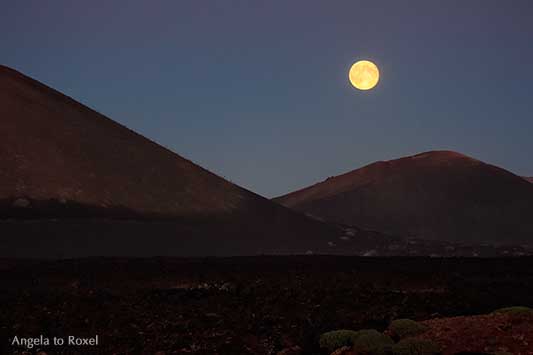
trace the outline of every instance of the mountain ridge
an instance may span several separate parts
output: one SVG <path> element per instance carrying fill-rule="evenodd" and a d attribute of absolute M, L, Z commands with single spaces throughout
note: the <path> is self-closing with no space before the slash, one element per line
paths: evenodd
<path fill-rule="evenodd" d="M 15 70 L 2 66 L 0 70 L 0 116 L 3 120 L 0 136 L 0 248 L 5 256 L 44 255 L 84 256 L 109 255 L 253 255 L 259 253 L 302 253 L 327 246 L 325 239 L 340 232 L 338 228 L 312 219 L 284 207 L 224 179 L 67 96 Z M 31 249 L 27 245 L 39 245 Z"/>
<path fill-rule="evenodd" d="M 410 159 L 418 159 L 428 155 L 429 154 L 438 154 L 443 159 L 455 157 L 463 159 L 467 159 L 473 162 L 478 160 L 457 152 L 448 150 L 438 150 L 436 151 L 429 151 L 395 159 L 379 161 L 367 164 L 359 168 L 335 176 L 331 176 L 322 181 L 318 182 L 307 187 L 302 188 L 281 196 L 272 199 L 276 201 L 281 199 L 285 201 L 289 200 L 291 196 L 295 196 L 307 191 L 311 190 L 326 183 L 332 179 L 337 179 L 346 180 L 346 185 L 348 185 L 352 175 L 359 173 L 363 171 L 367 171 L 381 167 L 388 168 L 389 164 L 399 162 L 397 163 Z M 318 197 L 325 197 L 328 195 L 321 195 Z M 345 188 L 349 188 L 351 186 L 345 186 Z"/>
<path fill-rule="evenodd" d="M 273 199 L 281 204 L 332 222 L 357 225 L 362 228 L 400 235 L 418 237 L 423 239 L 473 242 L 532 242 L 533 224 L 530 220 L 533 213 L 533 186 L 520 177 L 496 166 L 485 163 L 463 154 L 447 150 L 426 152 L 393 160 L 376 162 Z"/>

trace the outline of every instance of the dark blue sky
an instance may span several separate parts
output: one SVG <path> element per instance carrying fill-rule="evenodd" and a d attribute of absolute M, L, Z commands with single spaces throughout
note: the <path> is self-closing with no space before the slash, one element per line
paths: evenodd
<path fill-rule="evenodd" d="M 435 149 L 456 150 L 524 175 L 533 175 L 533 3 L 529 1 L 427 1 L 315 1 L 207 1 L 195 0 L 187 1 L 84 1 L 13 1 L 3 3 L 0 15 L 0 63 L 13 67 L 57 89 L 226 178 L 266 196 L 275 196 L 372 162 Z M 381 81 L 375 89 L 364 93 L 351 88 L 347 78 L 348 69 L 357 59 L 371 59 L 381 68 Z"/>

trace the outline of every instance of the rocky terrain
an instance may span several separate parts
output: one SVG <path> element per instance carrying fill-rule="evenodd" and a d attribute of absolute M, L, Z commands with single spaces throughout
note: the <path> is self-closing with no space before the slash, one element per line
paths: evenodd
<path fill-rule="evenodd" d="M 497 339 L 484 346 L 492 346 L 490 352 L 514 339 L 517 345 L 529 340 L 529 323 L 507 320 L 498 316 L 469 317 L 492 312 L 498 308 L 519 305 L 532 307 L 531 296 L 533 289 L 533 258 L 486 259 L 464 258 L 439 259 L 425 258 L 373 258 L 320 256 L 174 259 L 170 258 L 131 259 L 97 258 L 58 261 L 18 260 L 3 260 L 0 264 L 0 353 L 8 355 L 24 352 L 24 348 L 10 345 L 14 337 L 61 336 L 92 337 L 100 335 L 98 348 L 76 347 L 61 348 L 43 347 L 47 354 L 275 354 L 284 350 L 298 350 L 302 354 L 330 354 L 320 346 L 320 334 L 337 329 L 372 329 L 386 333 L 392 321 L 406 318 L 427 324 L 431 330 L 425 336 L 447 346 L 452 343 L 468 345 L 476 332 L 472 324 L 487 324 L 483 342 L 492 334 L 498 334 Z M 463 348 L 479 352 L 479 347 Z M 513 355 L 530 354 L 517 352 Z"/>
<path fill-rule="evenodd" d="M 533 321 L 533 312 L 529 312 L 523 314 L 503 313 L 496 312 L 485 315 L 465 316 L 427 320 L 421 323 L 427 327 L 428 331 L 417 336 L 417 338 L 431 340 L 438 344 L 443 351 L 443 355 L 455 354 L 459 352 L 500 353 L 504 352 L 516 355 L 533 355 L 533 329 L 531 325 Z"/>
<path fill-rule="evenodd" d="M 345 174 L 329 178 L 322 182 L 275 199 L 278 203 L 324 220 L 411 238 L 478 244 L 485 243 L 522 245 L 532 243 L 533 227 L 533 186 L 522 178 L 502 169 L 456 152 L 444 151 L 433 151 L 395 160 L 378 162 Z"/>

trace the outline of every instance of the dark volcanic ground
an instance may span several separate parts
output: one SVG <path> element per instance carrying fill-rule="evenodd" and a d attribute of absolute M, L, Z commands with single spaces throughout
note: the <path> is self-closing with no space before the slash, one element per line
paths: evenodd
<path fill-rule="evenodd" d="M 501 307 L 516 305 L 533 306 L 533 258 L 486 259 L 378 258 L 315 256 L 269 257 L 255 257 L 190 259 L 161 258 L 141 259 L 94 258 L 56 261 L 27 261 L 3 260 L 0 264 L 1 283 L 0 298 L 0 354 L 13 354 L 20 350 L 9 346 L 12 336 L 89 336 L 100 335 L 100 346 L 91 352 L 84 348 L 45 349 L 48 354 L 155 354 L 158 350 L 170 354 L 271 354 L 293 344 L 301 346 L 306 354 L 320 354 L 317 337 L 324 331 L 341 328 L 375 328 L 383 331 L 391 319 L 405 317 L 420 320 L 437 317 L 486 313 Z"/>

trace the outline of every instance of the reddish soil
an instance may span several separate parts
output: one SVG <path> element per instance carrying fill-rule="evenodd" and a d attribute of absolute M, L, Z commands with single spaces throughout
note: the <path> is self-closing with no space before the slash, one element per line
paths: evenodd
<path fill-rule="evenodd" d="M 514 316 L 507 314 L 487 314 L 489 315 L 468 316 L 434 319 L 421 322 L 431 328 L 428 332 L 417 337 L 432 340 L 442 345 L 443 355 L 451 355 L 463 351 L 493 353 L 499 351 L 505 351 L 517 355 L 533 355 L 533 316 Z"/>
<path fill-rule="evenodd" d="M 532 183 L 533 183 L 533 177 L 524 177 L 526 180 Z"/>
<path fill-rule="evenodd" d="M 317 184 L 275 199 L 284 205 L 326 220 L 397 235 L 410 236 L 425 239 L 479 243 L 484 242 L 524 244 L 532 243 L 533 227 L 533 186 L 522 178 L 502 169 L 455 152 L 445 151 L 433 151 L 395 160 L 375 163 L 342 175 L 330 178 Z"/>

